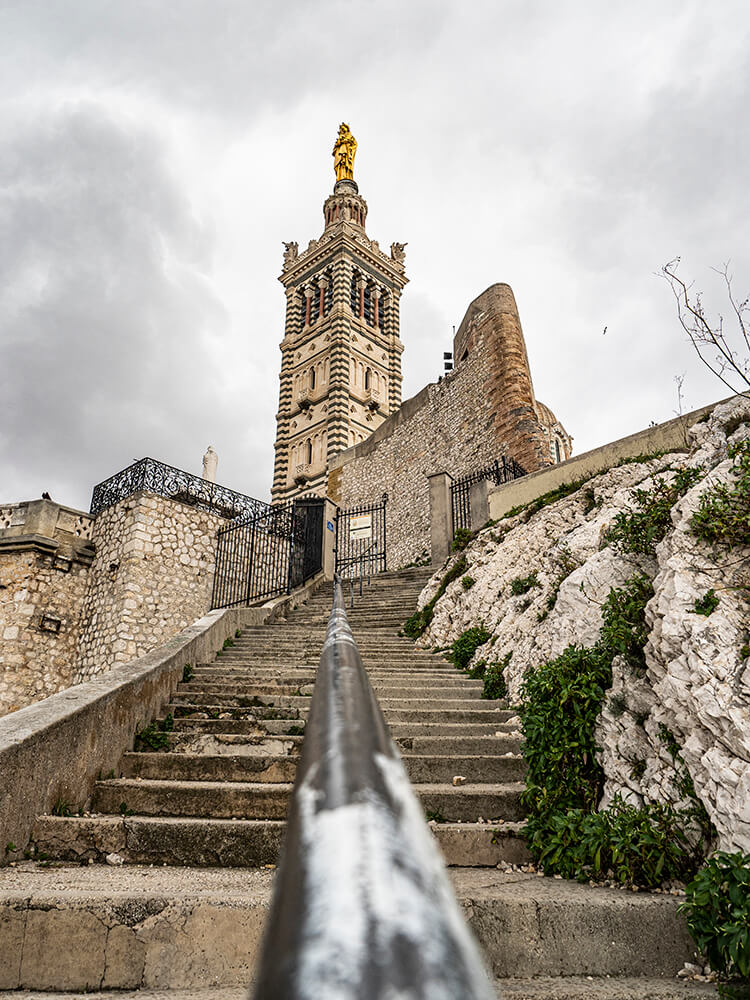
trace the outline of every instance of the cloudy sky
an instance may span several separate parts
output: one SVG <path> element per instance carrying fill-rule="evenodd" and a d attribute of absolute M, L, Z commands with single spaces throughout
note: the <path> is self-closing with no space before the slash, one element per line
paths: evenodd
<path fill-rule="evenodd" d="M 672 293 L 656 272 L 675 255 L 712 313 L 726 309 L 721 284 L 712 268 L 730 259 L 738 293 L 750 293 L 749 208 L 750 7 L 742 0 L 601 3 L 590 0 L 118 0 L 0 0 L 0 501 L 29 500 L 47 490 L 60 502 L 87 509 L 92 486 L 145 454 L 197 473 L 209 442 L 219 454 L 219 481 L 242 492 L 266 498 L 270 489 L 284 299 L 279 281 L 283 240 L 306 242 L 322 232 L 322 205 L 334 182 L 330 152 L 340 120 L 349 121 L 359 144 L 354 174 L 369 205 L 368 234 L 382 243 L 407 242 L 408 285 L 401 302 L 405 398 L 437 378 L 453 332 L 471 300 L 494 281 L 511 283 L 519 305 L 537 395 L 558 413 L 581 451 L 673 416 L 678 407 L 675 377 L 684 375 L 682 408 L 688 410 L 728 394 L 694 357 L 676 318 Z"/>

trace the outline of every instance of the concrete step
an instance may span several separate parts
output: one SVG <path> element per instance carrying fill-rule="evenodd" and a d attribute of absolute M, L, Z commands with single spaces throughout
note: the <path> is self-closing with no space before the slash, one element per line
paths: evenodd
<path fill-rule="evenodd" d="M 254 711 L 266 708 L 308 711 L 311 694 L 275 694 L 262 696 L 238 693 L 224 693 L 218 685 L 195 686 L 188 691 L 179 690 L 172 696 L 171 706 L 200 706 L 242 708 Z M 503 711 L 505 719 L 511 714 L 495 701 L 481 699 L 479 690 L 473 698 L 470 691 L 464 692 L 460 690 L 454 697 L 389 697 L 385 692 L 379 693 L 379 703 L 386 717 L 391 710 L 399 712 L 448 711 L 460 718 L 463 712 L 479 713 L 483 716 L 491 715 L 496 716 Z"/>
<path fill-rule="evenodd" d="M 97 782 L 92 799 L 92 813 L 152 816 L 263 819 L 281 819 L 285 817 L 292 786 L 288 783 L 235 781 L 175 780 L 117 778 Z M 436 783 L 414 784 L 414 790 L 428 818 L 473 822 L 480 816 L 486 819 L 501 818 L 508 821 L 519 821 L 524 819 L 520 799 L 522 786 L 519 782 L 467 784 L 458 787 Z"/>
<path fill-rule="evenodd" d="M 494 984 L 498 1000 L 582 1000 L 687 1000 L 718 996 L 716 986 L 704 983 L 646 978 L 618 977 L 573 977 L 522 979 L 495 979 Z M 247 986 L 222 989 L 192 989 L 166 992 L 162 990 L 110 991 L 86 991 L 86 1000 L 247 1000 Z M 44 992 L 42 999 L 38 992 L 15 991 L 11 993 L 0 992 L 0 998 L 11 1000 L 72 1000 L 70 993 Z"/>
<path fill-rule="evenodd" d="M 5 958 L 0 989 L 45 991 L 134 990 L 194 990 L 245 989 L 251 980 L 270 899 L 273 874 L 271 870 L 72 866 L 45 868 L 29 864 L 5 871 L 0 896 L 0 952 Z M 710 995 L 710 990 L 673 979 L 685 961 L 693 961 L 694 949 L 682 917 L 677 913 L 679 897 L 594 888 L 518 872 L 509 875 L 486 869 L 454 869 L 450 872 L 457 895 L 494 975 L 504 981 L 505 995 L 534 1000 L 541 996 L 572 1000 L 601 996 L 608 1000 L 651 997 L 655 1000 Z M 613 980 L 625 977 L 634 981 L 623 988 Z"/>
<path fill-rule="evenodd" d="M 121 777 L 162 780 L 282 783 L 295 781 L 298 754 L 260 754 L 219 755 L 159 752 L 161 753 L 129 753 L 124 755 L 121 765 Z M 448 757 L 406 754 L 403 758 L 411 782 L 446 782 L 451 785 L 454 775 L 466 776 L 467 783 L 503 783 L 523 780 L 526 768 L 525 763 L 520 756 L 454 756 Z"/>

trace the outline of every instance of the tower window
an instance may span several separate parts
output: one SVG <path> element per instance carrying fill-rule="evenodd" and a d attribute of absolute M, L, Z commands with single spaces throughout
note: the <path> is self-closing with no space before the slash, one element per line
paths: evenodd
<path fill-rule="evenodd" d="M 364 381 L 364 387 L 367 391 L 371 386 L 371 371 L 368 367 L 365 372 Z"/>
<path fill-rule="evenodd" d="M 306 443 L 306 464 L 312 464 L 313 456 L 313 447 L 312 442 L 309 438 Z"/>
<path fill-rule="evenodd" d="M 315 389 L 316 381 L 316 374 L 315 367 L 310 368 L 309 384 L 310 382 L 310 389 L 313 390 Z"/>

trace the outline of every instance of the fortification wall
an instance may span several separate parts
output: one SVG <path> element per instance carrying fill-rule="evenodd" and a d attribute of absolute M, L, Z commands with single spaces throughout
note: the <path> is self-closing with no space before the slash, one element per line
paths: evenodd
<path fill-rule="evenodd" d="M 209 610 L 214 570 L 217 528 L 227 523 L 225 519 L 183 503 L 140 491 L 97 515 L 93 535 L 97 553 L 90 570 L 82 617 L 77 666 L 73 682 L 78 683 L 146 653 L 205 614 Z"/>
<path fill-rule="evenodd" d="M 85 513 L 45 500 L 3 506 L 0 510 L 0 715 L 16 710 L 64 689 L 72 682 L 74 657 L 79 637 L 79 624 L 93 551 L 90 540 L 91 518 Z"/>
<path fill-rule="evenodd" d="M 385 490 L 389 496 L 387 507 L 387 558 L 389 568 L 397 568 L 430 555 L 430 523 L 428 475 L 443 469 L 457 476 L 488 464 L 505 450 L 495 437 L 490 400 L 481 391 L 484 361 L 483 341 L 480 334 L 476 348 L 457 369 L 438 383 L 428 385 L 416 396 L 408 400 L 365 441 L 335 457 L 330 464 L 328 493 L 331 499 L 343 507 L 378 500 Z"/>
<path fill-rule="evenodd" d="M 508 285 L 496 284 L 472 301 L 454 339 L 456 369 L 436 384 L 430 384 L 385 421 L 366 441 L 339 454 L 330 461 L 328 495 L 343 507 L 378 500 L 384 491 L 388 493 L 387 518 L 388 567 L 395 568 L 430 556 L 430 520 L 428 475 L 446 471 L 455 478 L 478 469 L 504 455 L 515 459 L 528 471 L 535 471 L 552 463 L 550 440 L 537 415 L 533 389 L 524 340 L 513 293 Z"/>

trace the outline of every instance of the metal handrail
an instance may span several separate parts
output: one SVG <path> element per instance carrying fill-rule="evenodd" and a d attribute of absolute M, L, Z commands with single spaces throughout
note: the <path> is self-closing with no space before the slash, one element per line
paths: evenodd
<path fill-rule="evenodd" d="M 311 702 L 304 743 L 288 814 L 285 841 L 262 951 L 254 1000 L 309 1000 L 336 996 L 337 1000 L 381 1000 L 396 996 L 410 1000 L 493 1000 L 495 994 L 445 872 L 444 864 L 411 786 L 366 673 L 346 617 L 341 579 L 335 578 L 334 601 Z"/>

